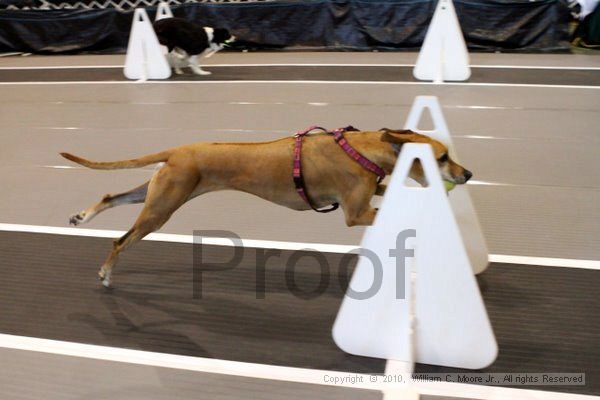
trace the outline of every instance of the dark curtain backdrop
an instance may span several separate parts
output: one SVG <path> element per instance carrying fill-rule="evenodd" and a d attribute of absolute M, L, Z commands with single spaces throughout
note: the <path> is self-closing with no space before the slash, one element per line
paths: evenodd
<path fill-rule="evenodd" d="M 199 3 L 171 7 L 174 14 L 203 25 L 225 27 L 237 36 L 239 48 L 262 49 L 369 50 L 407 50 L 420 48 L 437 2 L 429 0 L 380 0 L 360 1 L 310 0 L 306 1 L 280 1 L 265 3 Z M 81 52 L 125 52 L 133 11 L 124 12 L 113 9 L 100 10 L 0 11 L 0 52 L 14 51 L 44 53 Z M 496 0 L 455 0 L 454 4 L 470 50 L 495 51 L 524 51 L 537 52 L 564 51 L 569 48 L 567 28 L 569 12 L 559 0 L 516 1 Z M 147 8 L 150 18 L 154 17 L 155 9 Z"/>

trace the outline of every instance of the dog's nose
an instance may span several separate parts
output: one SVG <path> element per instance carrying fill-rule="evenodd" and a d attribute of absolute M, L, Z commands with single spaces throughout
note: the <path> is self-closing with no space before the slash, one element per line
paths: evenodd
<path fill-rule="evenodd" d="M 470 179 L 473 175 L 471 171 L 467 170 L 465 170 L 464 173 L 465 183 L 470 180 Z"/>

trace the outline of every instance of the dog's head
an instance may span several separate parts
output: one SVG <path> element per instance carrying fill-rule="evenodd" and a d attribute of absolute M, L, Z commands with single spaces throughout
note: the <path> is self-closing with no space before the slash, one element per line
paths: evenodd
<path fill-rule="evenodd" d="M 235 37 L 232 35 L 230 33 L 227 29 L 221 28 L 214 28 L 213 31 L 213 36 L 211 42 L 219 46 L 224 47 L 235 41 Z"/>
<path fill-rule="evenodd" d="M 381 141 L 390 143 L 397 156 L 403 144 L 408 143 L 423 143 L 430 144 L 433 150 L 434 155 L 438 163 L 440 173 L 443 179 L 452 183 L 459 184 L 464 184 L 472 177 L 472 173 L 451 159 L 448 153 L 448 148 L 440 142 L 425 135 L 419 134 L 410 130 L 392 130 L 387 128 L 383 128 L 379 131 L 382 132 Z M 421 184 L 425 183 L 424 173 L 419 160 L 415 160 L 409 176 Z"/>

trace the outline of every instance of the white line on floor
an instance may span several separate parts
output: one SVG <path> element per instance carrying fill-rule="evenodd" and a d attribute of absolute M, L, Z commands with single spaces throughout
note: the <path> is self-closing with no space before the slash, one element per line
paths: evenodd
<path fill-rule="evenodd" d="M 57 65 L 51 65 L 47 66 L 4 66 L 0 67 L 0 70 L 44 70 L 67 69 L 109 69 L 124 68 L 124 65 L 63 65 L 65 66 Z"/>
<path fill-rule="evenodd" d="M 600 70 L 600 67 L 578 66 L 550 66 L 528 65 L 471 65 L 472 68 L 480 68 L 513 69 L 530 69 L 553 70 Z"/>
<path fill-rule="evenodd" d="M 17 52 L 8 52 L 6 53 L 0 53 L 0 58 L 3 57 L 11 57 L 23 54 L 25 53 Z M 15 68 L 15 67 L 9 67 L 11 68 Z"/>
<path fill-rule="evenodd" d="M 296 66 L 301 67 L 414 67 L 416 64 L 406 63 L 397 63 L 393 64 L 377 63 L 350 63 L 346 64 L 326 63 L 251 63 L 246 64 L 206 64 L 206 67 L 274 67 Z M 523 66 L 513 65 L 483 65 L 476 64 L 469 66 L 472 68 L 485 68 L 508 69 L 535 69 L 558 70 L 600 70 L 600 67 L 568 66 L 539 66 L 527 65 Z"/>
<path fill-rule="evenodd" d="M 104 230 L 79 228 L 0 223 L 0 231 L 37 233 L 100 238 L 117 238 L 125 234 L 125 231 Z M 574 268 L 600 270 L 600 261 L 596 260 L 569 259 L 559 258 L 535 257 L 512 255 L 489 254 L 490 262 L 543 266 Z M 358 245 L 349 245 L 313 243 L 244 239 L 240 239 L 244 247 L 286 250 L 309 250 L 327 253 L 356 253 L 359 247 Z M 194 243 L 194 236 L 190 235 L 159 233 L 152 233 L 143 240 L 191 244 Z M 228 238 L 202 237 L 202 244 L 224 246 L 237 246 L 234 241 Z"/>
<path fill-rule="evenodd" d="M 0 231 L 39 233 L 74 236 L 105 238 L 117 238 L 125 234 L 125 231 L 106 230 L 63 227 L 44 226 L 0 223 Z M 277 241 L 242 239 L 242 243 L 244 247 L 255 248 L 268 248 L 284 250 L 292 250 L 308 249 L 328 253 L 339 253 L 356 252 L 359 246 L 331 244 L 309 243 Z M 194 235 L 158 233 L 152 233 L 142 240 L 190 244 L 194 243 Z M 224 246 L 235 246 L 234 242 L 228 238 L 206 237 L 202 237 L 202 244 Z"/>
<path fill-rule="evenodd" d="M 258 364 L 197 357 L 185 356 L 86 344 L 4 334 L 0 334 L 0 347 L 20 350 L 31 351 L 109 361 L 122 362 L 159 367 L 253 378 L 326 385 L 333 385 L 333 382 L 326 382 L 324 378 L 327 374 L 332 377 L 341 377 L 349 375 L 343 372 L 325 371 Z M 379 386 L 370 383 L 369 379 L 362 379 L 366 381 L 350 387 L 379 390 Z M 341 387 L 347 384 L 340 384 Z"/>
<path fill-rule="evenodd" d="M 416 64 L 406 63 L 346 63 L 342 64 L 336 63 L 291 63 L 229 63 L 203 64 L 206 67 L 414 67 Z M 600 67 L 578 66 L 550 66 L 528 65 L 492 65 L 472 64 L 470 68 L 503 69 L 525 69 L 548 70 L 600 70 Z M 113 69 L 124 68 L 124 65 L 118 65 L 85 65 L 23 66 L 6 66 L 0 67 L 0 70 L 34 70 L 57 69 Z"/>
<path fill-rule="evenodd" d="M 0 334 L 0 347 L 4 348 L 84 358 L 158 367 L 250 378 L 361 389 L 381 390 L 385 392 L 404 387 L 399 384 L 385 384 L 381 376 L 372 382 L 373 375 L 270 365 L 177 355 L 61 341 L 4 334 Z M 429 383 L 415 382 L 410 387 L 421 394 L 437 396 L 452 396 L 464 398 L 487 400 L 498 399 L 529 400 L 539 399 L 550 400 L 585 400 L 599 399 L 599 396 L 579 395 L 566 393 L 474 385 L 458 383 L 434 382 Z M 339 383 L 333 383 L 334 378 L 340 379 Z M 356 379 L 350 381 L 351 376 Z"/>
<path fill-rule="evenodd" d="M 435 85 L 439 87 L 444 86 L 471 86 L 494 87 L 513 87 L 536 88 L 571 89 L 578 89 L 599 90 L 600 86 L 572 85 L 521 84 L 497 83 L 444 82 L 445 83 L 424 82 L 402 81 L 338 81 L 316 80 L 214 80 L 210 81 L 206 80 L 195 80 L 191 81 L 175 80 L 166 80 L 164 81 L 148 81 L 144 82 L 132 81 L 71 81 L 23 82 L 0 82 L 0 85 L 89 85 L 116 84 L 141 85 L 146 84 L 264 84 L 326 84 L 349 85 Z"/>

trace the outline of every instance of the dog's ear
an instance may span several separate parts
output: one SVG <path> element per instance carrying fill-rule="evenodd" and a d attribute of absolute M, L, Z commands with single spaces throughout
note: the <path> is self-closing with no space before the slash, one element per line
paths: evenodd
<path fill-rule="evenodd" d="M 381 141 L 387 142 L 395 144 L 401 144 L 415 141 L 415 137 L 416 135 L 414 131 L 408 130 L 392 130 L 387 128 L 383 128 L 378 131 L 382 132 Z"/>
<path fill-rule="evenodd" d="M 382 128 L 378 131 L 384 132 L 398 134 L 413 134 L 416 133 L 409 129 L 396 130 L 387 128 Z"/>

